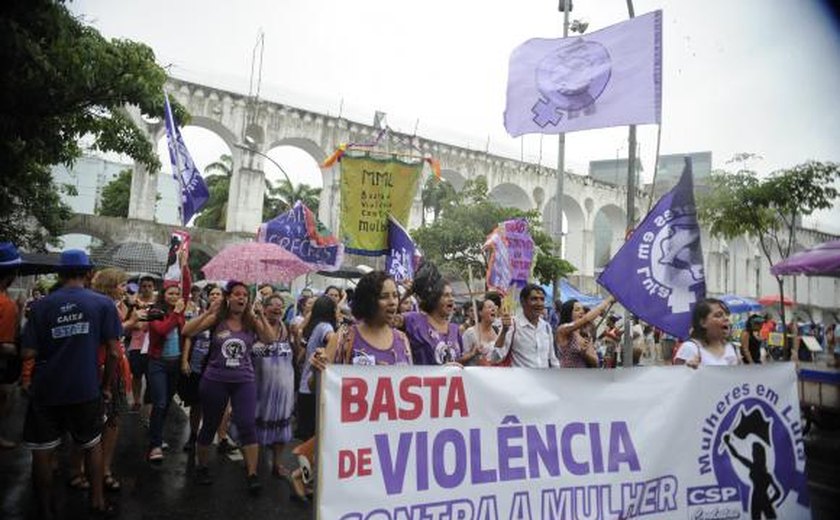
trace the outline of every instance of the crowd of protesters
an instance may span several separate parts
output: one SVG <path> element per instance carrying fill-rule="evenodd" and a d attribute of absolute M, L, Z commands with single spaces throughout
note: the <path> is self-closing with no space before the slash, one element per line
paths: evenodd
<path fill-rule="evenodd" d="M 306 502 L 311 491 L 316 449 L 316 378 L 329 364 L 376 365 L 444 365 L 542 368 L 612 368 L 621 364 L 623 324 L 611 313 L 612 296 L 590 309 L 574 299 L 547 305 L 544 288 L 530 283 L 516 293 L 521 312 L 515 313 L 500 293 L 488 292 L 465 307 L 456 307 L 452 286 L 431 262 L 422 265 L 411 282 L 399 284 L 381 270 L 363 275 L 352 292 L 329 286 L 320 295 L 307 288 L 294 300 L 267 284 L 254 288 L 237 281 L 191 288 L 185 262 L 182 281 L 164 281 L 148 275 L 129 285 L 127 274 L 116 268 L 95 269 L 85 252 L 70 249 L 61 254 L 58 282 L 49 294 L 21 308 L 5 293 L 15 276 L 16 249 L 9 243 L 0 244 L 0 333 L 4 387 L 18 382 L 28 390 L 29 399 L 22 439 L 32 453 L 33 478 L 42 519 L 53 516 L 54 451 L 67 435 L 75 444 L 68 485 L 89 492 L 91 514 L 105 517 L 117 514 L 105 492 L 118 492 L 122 486 L 113 466 L 120 423 L 128 413 L 138 414 L 149 426 L 144 458 L 150 465 L 162 465 L 166 453 L 165 426 L 176 395 L 189 414 L 186 451 L 196 455 L 194 481 L 201 486 L 213 484 L 212 444 L 223 454 L 236 445 L 245 462 L 245 488 L 252 494 L 260 493 L 259 450 L 270 453 L 271 474 L 288 480 L 295 497 Z M 733 341 L 729 311 L 722 301 L 706 298 L 694 307 L 691 337 L 681 342 L 637 321 L 632 324 L 633 364 L 728 365 L 768 362 L 768 329 L 764 317 L 750 316 L 737 346 Z M 292 449 L 301 466 L 288 469 L 283 462 L 283 452 L 296 440 L 302 441 Z M 822 338 L 833 351 L 836 340 L 832 326 Z M 15 443 L 0 436 L 1 448 L 13 448 Z M 5 410 L 8 392 L 3 389 L 1 404 Z M 11 369 L 16 356 L 20 370 Z"/>

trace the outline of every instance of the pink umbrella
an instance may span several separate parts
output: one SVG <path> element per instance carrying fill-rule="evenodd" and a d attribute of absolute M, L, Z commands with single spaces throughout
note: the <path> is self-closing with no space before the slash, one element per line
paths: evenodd
<path fill-rule="evenodd" d="M 316 270 L 317 268 L 299 259 L 296 255 L 273 243 L 246 242 L 232 245 L 227 247 L 209 261 L 202 270 L 209 279 L 222 280 L 235 280 L 247 283 L 257 283 L 290 282 L 297 277 Z"/>

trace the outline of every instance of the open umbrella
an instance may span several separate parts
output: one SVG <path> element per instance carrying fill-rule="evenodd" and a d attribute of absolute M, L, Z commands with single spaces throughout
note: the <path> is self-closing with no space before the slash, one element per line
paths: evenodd
<path fill-rule="evenodd" d="M 771 295 L 763 296 L 757 300 L 763 306 L 767 306 L 776 305 L 782 303 L 786 306 L 793 306 L 794 302 L 790 298 L 786 297 L 782 300 L 778 294 Z"/>
<path fill-rule="evenodd" d="M 840 240 L 833 240 L 816 245 L 811 248 L 796 253 L 771 267 L 771 272 L 774 276 L 787 275 L 798 275 L 840 277 Z"/>
<path fill-rule="evenodd" d="M 107 246 L 94 250 L 91 255 L 93 261 L 97 266 L 108 267 L 116 267 L 129 272 L 136 272 L 163 273 L 166 269 L 169 249 L 166 245 L 144 242 L 125 242 L 118 244 Z"/>
<path fill-rule="evenodd" d="M 273 243 L 248 242 L 231 245 L 227 247 L 211 259 L 202 269 L 208 279 L 217 280 L 235 280 L 247 283 L 261 283 L 290 282 L 299 276 L 315 271 L 315 267 L 303 261 L 292 253 Z"/>
<path fill-rule="evenodd" d="M 745 297 L 733 295 L 723 295 L 719 299 L 724 302 L 729 309 L 731 313 L 735 314 L 760 311 L 763 305 L 757 301 L 753 299 Z"/>

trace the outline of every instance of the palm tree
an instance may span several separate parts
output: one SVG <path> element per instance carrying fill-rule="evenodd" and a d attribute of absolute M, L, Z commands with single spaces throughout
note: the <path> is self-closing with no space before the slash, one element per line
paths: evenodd
<path fill-rule="evenodd" d="M 194 221 L 194 226 L 219 230 L 224 230 L 226 226 L 226 219 L 230 184 L 233 173 L 232 155 L 224 154 L 216 161 L 208 165 L 205 169 L 205 180 L 210 196 L 203 208 Z"/>
<path fill-rule="evenodd" d="M 293 185 L 287 177 L 280 180 L 276 186 L 272 186 L 267 181 L 267 189 L 266 200 L 263 209 L 263 219 L 268 220 L 274 218 L 279 214 L 290 210 L 298 199 L 314 213 L 317 214 L 320 196 L 322 188 L 314 188 L 306 184 Z"/>
<path fill-rule="evenodd" d="M 431 175 L 425 183 L 421 194 L 423 224 L 425 224 L 427 210 L 433 211 L 433 222 L 437 221 L 443 208 L 455 198 L 456 192 L 452 184 L 445 180 L 440 180 Z"/>

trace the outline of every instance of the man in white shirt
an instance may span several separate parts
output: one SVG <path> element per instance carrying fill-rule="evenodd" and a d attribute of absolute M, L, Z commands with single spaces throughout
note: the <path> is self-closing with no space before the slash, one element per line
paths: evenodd
<path fill-rule="evenodd" d="M 543 317 L 545 308 L 545 291 L 537 284 L 528 284 L 520 291 L 520 303 L 523 309 L 523 316 L 511 317 L 509 313 L 503 313 L 502 320 L 502 328 L 499 334 L 496 345 L 501 359 L 511 352 L 511 366 L 533 368 L 560 368 L 560 363 L 555 353 L 553 336 L 550 325 Z"/>

